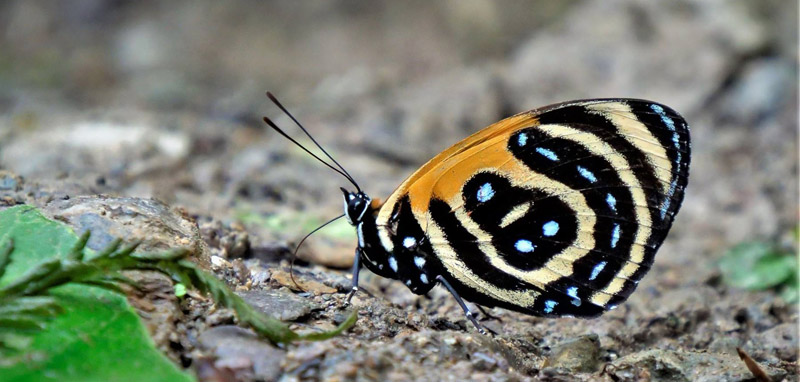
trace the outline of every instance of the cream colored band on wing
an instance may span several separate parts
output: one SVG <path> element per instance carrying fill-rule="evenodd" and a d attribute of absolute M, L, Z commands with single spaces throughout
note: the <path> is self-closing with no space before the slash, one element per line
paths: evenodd
<path fill-rule="evenodd" d="M 457 208 L 456 216 L 463 226 L 473 235 L 477 238 L 481 250 L 487 257 L 492 265 L 506 273 L 543 289 L 549 283 L 573 273 L 572 263 L 587 254 L 588 250 L 572 246 L 568 246 L 565 250 L 552 257 L 545 265 L 537 269 L 529 271 L 521 270 L 507 263 L 497 252 L 491 242 L 491 235 L 480 228 L 478 224 L 471 219 L 464 208 Z M 515 159 L 516 163 L 508 162 L 500 172 L 487 168 L 486 172 L 492 171 L 506 178 L 516 187 L 542 190 L 548 193 L 563 194 L 560 198 L 573 211 L 591 210 L 582 194 L 578 192 L 566 192 L 571 189 L 566 185 L 538 173 L 526 177 L 522 174 L 531 174 L 531 170 Z M 578 226 L 578 231 L 576 240 L 586 244 L 588 248 L 594 247 L 594 238 L 592 234 L 596 219 L 594 215 L 577 216 Z M 460 205 L 462 201 L 460 195 L 453 200 L 449 201 L 450 205 Z"/>
<path fill-rule="evenodd" d="M 587 105 L 586 108 L 604 116 L 615 125 L 621 135 L 644 154 L 648 160 L 654 167 L 655 173 L 661 184 L 663 194 L 668 194 L 670 185 L 672 178 L 672 172 L 677 170 L 668 158 L 666 150 L 659 142 L 657 138 L 650 131 L 634 114 L 629 105 L 621 102 L 615 103 L 604 103 Z"/>
<path fill-rule="evenodd" d="M 493 284 L 488 282 L 480 276 L 474 273 L 472 269 L 467 266 L 447 241 L 443 231 L 433 219 L 428 218 L 428 237 L 437 244 L 433 247 L 437 256 L 450 274 L 461 282 L 494 298 L 514 305 L 532 307 L 540 292 L 533 290 L 528 290 L 522 291 L 500 288 Z"/>
<path fill-rule="evenodd" d="M 596 135 L 579 131 L 568 126 L 547 124 L 538 127 L 548 135 L 562 137 L 576 142 L 594 154 L 601 155 L 610 163 L 621 180 L 630 191 L 635 205 L 635 218 L 638 223 L 638 228 L 634 237 L 634 242 L 641 243 L 646 243 L 650 236 L 652 220 L 645 194 L 638 180 L 633 172 L 621 170 L 629 168 L 629 163 L 620 155 L 602 155 L 611 149 L 609 145 Z M 601 293 L 597 292 L 589 299 L 596 305 L 603 306 L 608 302 L 611 296 L 622 290 L 625 279 L 630 278 L 639 267 L 637 263 L 641 263 L 644 258 L 644 246 L 632 246 L 630 252 L 630 261 L 617 274 Z"/>
<path fill-rule="evenodd" d="M 392 253 L 394 248 L 390 233 L 387 228 L 391 219 L 395 204 L 399 202 L 401 196 L 406 195 L 403 193 L 395 192 L 386 200 L 380 209 L 376 218 L 376 224 L 378 228 L 378 234 L 381 244 L 387 252 Z"/>
<path fill-rule="evenodd" d="M 531 207 L 532 203 L 528 202 L 529 203 L 523 203 L 516 206 L 504 216 L 499 224 L 500 228 L 504 228 L 521 218 L 527 214 Z"/>
<path fill-rule="evenodd" d="M 392 253 L 394 249 L 393 242 L 388 227 L 390 226 L 389 222 L 391 219 L 391 215 L 394 210 L 395 204 L 399 202 L 399 197 L 402 195 L 397 193 L 390 196 L 380 209 L 376 219 L 376 225 L 378 229 L 378 236 L 382 246 L 388 253 Z"/>
<path fill-rule="evenodd" d="M 386 252 L 393 253 L 394 249 L 392 240 L 389 232 L 387 229 L 387 223 L 382 222 L 377 225 L 378 230 L 378 234 L 381 244 Z"/>

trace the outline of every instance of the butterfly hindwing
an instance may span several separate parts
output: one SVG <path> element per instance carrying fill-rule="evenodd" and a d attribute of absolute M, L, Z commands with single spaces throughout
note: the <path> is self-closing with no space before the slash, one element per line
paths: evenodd
<path fill-rule="evenodd" d="M 467 299 L 487 306 L 499 306 L 536 315 L 595 316 L 625 300 L 653 263 L 654 254 L 663 241 L 682 200 L 688 177 L 689 153 L 689 129 L 682 117 L 666 106 L 642 100 L 612 99 L 565 103 L 517 115 L 484 129 L 440 154 L 406 180 L 381 209 L 376 220 L 380 227 L 400 226 L 397 208 L 400 203 L 405 209 L 402 219 L 413 219 L 418 235 L 423 235 L 427 249 L 413 248 L 414 253 L 427 258 L 428 274 L 439 272 Z M 400 244 L 397 233 L 386 231 L 384 240 Z"/>

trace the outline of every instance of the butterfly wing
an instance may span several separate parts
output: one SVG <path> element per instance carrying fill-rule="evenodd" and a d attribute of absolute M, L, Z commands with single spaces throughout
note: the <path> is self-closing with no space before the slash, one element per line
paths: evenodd
<path fill-rule="evenodd" d="M 655 253 L 663 241 L 679 208 L 688 177 L 689 153 L 689 130 L 683 118 L 666 106 L 643 100 L 608 99 L 579 101 L 551 106 L 514 116 L 490 126 L 441 153 L 413 174 L 387 201 L 387 206 L 401 198 L 410 206 L 448 280 L 466 299 L 489 306 L 499 306 L 536 315 L 595 316 L 625 300 L 652 264 Z M 378 216 L 388 222 L 390 208 L 384 208 Z"/>

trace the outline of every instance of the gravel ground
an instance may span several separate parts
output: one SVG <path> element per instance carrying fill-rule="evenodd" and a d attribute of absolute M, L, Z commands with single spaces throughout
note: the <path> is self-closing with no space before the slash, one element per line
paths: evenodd
<path fill-rule="evenodd" d="M 353 300 L 360 317 L 353 330 L 333 340 L 274 348 L 237 326 L 231 313 L 199 300 L 151 302 L 159 310 L 148 323 L 156 341 L 176 361 L 210 380 L 223 374 L 238 380 L 355 380 L 742 381 L 754 379 L 735 351 L 740 346 L 775 380 L 797 381 L 798 307 L 784 302 L 775 291 L 748 292 L 722 284 L 717 262 L 724 251 L 739 242 L 754 239 L 783 240 L 798 223 L 798 4 L 791 1 L 641 1 L 479 2 L 364 2 L 344 1 L 264 4 L 252 2 L 194 2 L 11 1 L 0 4 L 0 206 L 30 203 L 78 229 L 92 228 L 96 249 L 113 236 L 146 238 L 150 247 L 189 246 L 196 250 L 197 260 L 230 282 L 249 302 L 303 330 L 332 327 L 347 316 L 341 308 L 356 238 L 341 225 L 310 239 L 293 270 L 306 292 L 297 292 L 288 274 L 293 245 L 315 224 L 342 212 L 338 187 L 345 182 L 261 124 L 263 114 L 293 132 L 289 121 L 263 95 L 271 89 L 374 197 L 385 197 L 415 168 L 452 143 L 505 116 L 544 105 L 577 98 L 628 97 L 655 99 L 680 111 L 692 125 L 693 161 L 685 202 L 653 268 L 627 303 L 597 319 L 541 319 L 493 308 L 486 326 L 499 334 L 493 337 L 477 335 L 447 292 L 436 288 L 427 296 L 415 296 L 401 284 L 363 272 L 365 290 Z"/>

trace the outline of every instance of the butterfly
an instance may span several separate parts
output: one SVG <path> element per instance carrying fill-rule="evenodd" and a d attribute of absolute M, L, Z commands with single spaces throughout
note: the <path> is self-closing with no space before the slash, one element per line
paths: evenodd
<path fill-rule="evenodd" d="M 486 333 L 463 299 L 485 307 L 499 307 L 531 315 L 549 317 L 595 317 L 625 301 L 653 264 L 654 256 L 665 239 L 682 202 L 689 175 L 690 151 L 689 127 L 683 117 L 666 105 L 639 99 L 596 99 L 571 101 L 528 111 L 503 119 L 466 138 L 432 158 L 410 176 L 383 202 L 366 194 L 345 169 L 328 154 L 270 92 L 267 96 L 297 124 L 334 164 L 317 157 L 265 118 L 271 127 L 346 178 L 355 188 L 355 192 L 342 188 L 344 215 L 356 230 L 358 239 L 353 268 L 352 288 L 347 297 L 347 304 L 358 289 L 359 272 L 362 266 L 383 277 L 402 281 L 414 294 L 425 294 L 439 283 L 449 291 L 478 331 Z"/>

